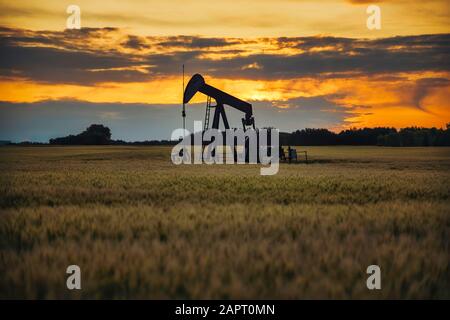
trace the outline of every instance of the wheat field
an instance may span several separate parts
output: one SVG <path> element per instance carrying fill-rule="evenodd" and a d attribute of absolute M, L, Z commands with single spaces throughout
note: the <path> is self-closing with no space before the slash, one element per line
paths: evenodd
<path fill-rule="evenodd" d="M 130 147 L 126 146 L 60 147 L 0 147 L 0 298 L 115 299 L 216 298 L 295 299 L 337 298 L 367 299 L 450 298 L 449 238 L 450 234 L 450 148 L 316 147 L 297 147 L 308 152 L 310 163 L 282 164 L 276 176 L 260 176 L 258 165 L 173 165 L 170 160 L 170 147 Z M 82 275 L 82 289 L 70 291 L 66 287 L 66 267 L 72 264 L 80 265 Z M 375 263 L 381 267 L 382 290 L 367 290 L 366 267 Z"/>

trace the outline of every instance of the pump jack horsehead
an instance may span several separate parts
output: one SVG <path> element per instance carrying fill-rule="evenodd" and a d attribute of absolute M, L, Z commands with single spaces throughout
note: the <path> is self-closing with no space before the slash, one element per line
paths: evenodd
<path fill-rule="evenodd" d="M 252 105 L 249 103 L 231 95 L 206 83 L 203 77 L 199 74 L 195 74 L 188 83 L 184 91 L 183 100 L 183 106 L 190 101 L 197 92 L 204 93 L 207 97 L 207 102 L 203 132 L 209 129 L 210 112 L 211 108 L 214 108 L 214 114 L 211 129 L 219 130 L 220 122 L 221 118 L 226 131 L 231 129 L 225 112 L 225 105 L 226 105 L 244 113 L 244 117 L 242 119 L 243 131 L 244 133 L 250 130 L 254 132 L 256 136 L 256 162 L 259 162 L 259 132 L 255 127 L 255 121 L 253 115 Z M 250 147 L 250 140 L 248 134 L 245 137 L 245 162 L 251 162 L 249 153 Z M 211 105 L 211 99 L 215 99 L 216 105 Z M 237 159 L 236 147 L 234 149 L 234 158 Z M 270 140 L 270 134 L 265 138 Z M 266 142 L 268 145 L 270 142 Z"/>

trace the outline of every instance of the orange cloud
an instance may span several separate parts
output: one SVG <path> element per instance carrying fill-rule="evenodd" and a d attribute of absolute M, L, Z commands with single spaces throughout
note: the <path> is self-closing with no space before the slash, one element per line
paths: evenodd
<path fill-rule="evenodd" d="M 441 127 L 450 121 L 450 85 L 439 86 L 430 90 L 422 99 L 423 109 L 419 108 L 413 103 L 416 92 L 417 83 L 424 79 L 450 78 L 450 74 L 445 72 L 438 73 L 427 72 L 423 73 L 405 73 L 390 77 L 357 77 L 324 79 L 310 78 L 291 80 L 241 80 L 206 78 L 207 82 L 242 99 L 250 101 L 272 101 L 284 106 L 283 101 L 300 97 L 311 97 L 322 96 L 331 102 L 349 109 L 351 113 L 339 129 L 353 126 L 358 127 L 371 126 L 392 126 L 397 128 L 414 125 L 421 126 L 434 126 Z M 15 81 L 0 81 L 0 100 L 15 102 L 33 102 L 49 99 L 55 100 L 72 98 L 92 102 L 148 103 L 149 104 L 178 104 L 181 100 L 181 77 L 167 77 L 148 82 L 104 83 L 94 86 L 40 84 L 31 82 Z M 206 97 L 198 93 L 191 102 L 205 102 Z"/>

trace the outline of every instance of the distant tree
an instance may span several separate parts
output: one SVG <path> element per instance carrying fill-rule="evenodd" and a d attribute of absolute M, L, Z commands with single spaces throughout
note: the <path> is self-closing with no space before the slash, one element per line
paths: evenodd
<path fill-rule="evenodd" d="M 109 144 L 111 140 L 111 132 L 109 128 L 104 126 L 100 124 L 94 124 L 90 126 L 87 129 L 79 135 L 80 138 L 83 143 L 80 144 Z"/>
<path fill-rule="evenodd" d="M 111 132 L 109 128 L 104 126 L 100 124 L 93 124 L 81 133 L 77 135 L 69 135 L 69 136 L 52 139 L 50 139 L 50 144 L 75 145 L 103 145 L 111 143 Z"/>

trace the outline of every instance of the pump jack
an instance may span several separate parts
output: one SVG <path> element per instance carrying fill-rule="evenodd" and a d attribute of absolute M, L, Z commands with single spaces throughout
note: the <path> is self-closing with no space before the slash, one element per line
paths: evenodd
<path fill-rule="evenodd" d="M 207 96 L 207 101 L 204 126 L 204 132 L 209 128 L 210 112 L 211 108 L 215 108 L 211 129 L 219 129 L 220 121 L 221 117 L 226 130 L 230 128 L 228 120 L 225 111 L 224 105 L 227 105 L 244 113 L 244 117 L 242 119 L 243 130 L 245 131 L 249 129 L 256 130 L 254 118 L 251 104 L 229 94 L 206 83 L 203 77 L 199 74 L 195 74 L 188 83 L 184 91 L 183 100 L 183 106 L 190 101 L 197 92 L 201 92 Z M 247 163 L 249 160 L 249 140 L 246 136 L 245 145 L 245 157 Z M 234 147 L 234 159 L 237 159 L 236 147 Z M 216 105 L 211 105 L 211 99 L 216 100 Z M 257 152 L 257 162 L 259 162 L 259 152 Z M 212 153 L 215 154 L 215 149 Z"/>
<path fill-rule="evenodd" d="M 183 112 L 182 110 L 183 122 L 186 115 L 185 110 L 185 104 L 189 102 L 197 92 L 201 92 L 207 96 L 207 101 L 205 117 L 204 131 L 209 130 L 210 109 L 215 108 L 212 126 L 211 129 L 219 129 L 220 117 L 222 119 L 225 129 L 230 129 L 224 106 L 227 105 L 240 111 L 245 114 L 242 120 L 243 130 L 253 129 L 257 131 L 255 127 L 255 122 L 251 104 L 229 94 L 206 83 L 203 77 L 199 74 L 195 74 L 189 81 L 184 91 L 183 98 Z M 282 161 L 289 161 L 290 164 L 292 159 L 297 160 L 297 151 L 289 146 L 288 151 L 288 157 L 285 156 L 283 148 L 280 145 L 280 151 L 279 156 Z M 246 156 L 246 162 L 248 162 L 248 141 L 247 137 L 245 142 Z M 305 151 L 299 151 L 305 154 L 305 160 L 308 164 L 307 152 Z M 216 105 L 211 105 L 211 99 L 216 100 Z M 183 66 L 183 87 L 184 85 L 184 64 Z M 234 153 L 235 161 L 236 159 L 236 150 L 235 148 Z M 258 163 L 259 161 L 259 150 L 258 152 Z"/>

